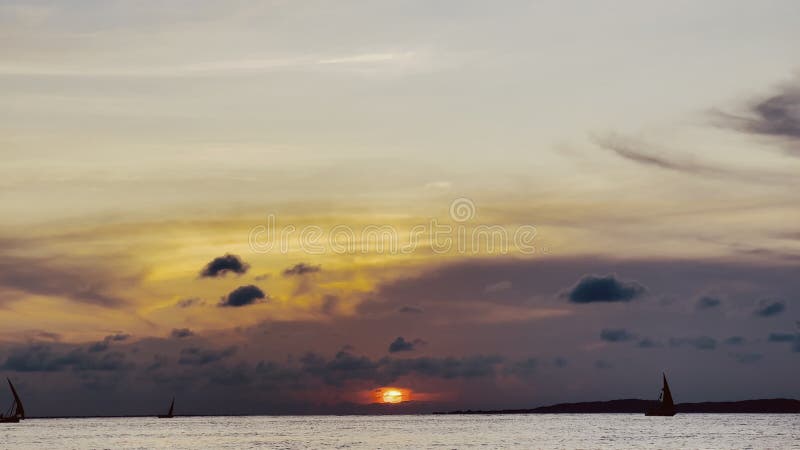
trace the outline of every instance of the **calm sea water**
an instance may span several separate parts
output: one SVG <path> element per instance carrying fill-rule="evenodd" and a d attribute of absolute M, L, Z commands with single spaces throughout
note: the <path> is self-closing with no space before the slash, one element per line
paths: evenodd
<path fill-rule="evenodd" d="M 646 417 L 642 415 L 553 415 L 431 416 L 427 415 L 407 416 L 199 417 L 165 419 L 143 418 L 67 419 L 30 419 L 17 424 L 0 424 L 0 448 L 81 448 L 212 448 L 216 449 L 273 448 L 362 448 L 366 449 L 431 448 L 693 448 L 800 448 L 800 415 L 680 415 L 670 418 Z"/>

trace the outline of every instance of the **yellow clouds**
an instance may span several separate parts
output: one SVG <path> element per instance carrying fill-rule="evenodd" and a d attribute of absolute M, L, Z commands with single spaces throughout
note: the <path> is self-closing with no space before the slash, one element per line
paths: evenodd
<path fill-rule="evenodd" d="M 262 322 L 329 321 L 360 314 L 362 305 L 373 302 L 381 287 L 398 280 L 415 277 L 436 267 L 470 259 L 566 257 L 593 254 L 624 258 L 653 254 L 676 256 L 723 256 L 737 250 L 758 258 L 756 251 L 767 237 L 731 247 L 728 238 L 763 225 L 762 220 L 735 209 L 736 202 L 705 213 L 707 228 L 682 220 L 682 205 L 673 201 L 649 199 L 633 194 L 625 197 L 600 199 L 559 197 L 530 200 L 520 194 L 493 201 L 462 198 L 434 206 L 418 205 L 401 214 L 402 205 L 343 213 L 311 214 L 305 209 L 279 214 L 230 213 L 226 218 L 211 220 L 176 212 L 160 220 L 117 221 L 97 218 L 87 224 L 66 224 L 60 229 L 47 228 L 7 229 L 0 250 L 3 256 L 0 286 L 6 311 L 1 323 L 8 330 L 42 329 L 69 337 L 79 333 L 119 330 L 141 335 L 165 335 L 175 327 L 201 331 L 251 326 Z M 567 314 L 562 310 L 464 304 L 452 316 L 457 322 L 477 318 L 490 322 L 533 320 Z M 215 276 L 201 276 L 201 271 L 214 261 L 228 255 L 241 265 L 236 270 L 215 272 Z M 777 215 L 783 208 L 775 204 L 772 211 Z M 237 297 L 243 292 L 256 293 L 248 297 Z M 692 246 L 687 246 L 686 236 L 692 236 Z"/>
<path fill-rule="evenodd" d="M 4 275 L 0 284 L 8 314 L 3 317 L 5 326 L 18 329 L 42 329 L 70 337 L 78 330 L 120 329 L 136 334 L 163 335 L 173 328 L 218 329 L 247 326 L 264 321 L 324 320 L 356 314 L 358 306 L 369 298 L 379 284 L 416 274 L 427 266 L 468 257 L 518 253 L 510 226 L 469 224 L 452 217 L 429 218 L 392 214 L 365 214 L 314 216 L 302 214 L 277 217 L 272 235 L 286 237 L 265 252 L 264 241 L 253 243 L 253 231 L 265 225 L 264 219 L 244 215 L 223 220 L 181 219 L 107 223 L 98 218 L 95 225 L 65 225 L 63 229 L 36 227 L 7 231 L 3 252 Z M 236 255 L 246 267 L 204 278 L 199 271 L 221 255 Z M 227 304 L 238 289 L 250 286 L 262 294 L 227 308 L 219 307 L 224 298 Z M 439 235 L 431 235 L 431 227 L 438 227 Z M 308 239 L 310 229 L 315 239 Z"/>

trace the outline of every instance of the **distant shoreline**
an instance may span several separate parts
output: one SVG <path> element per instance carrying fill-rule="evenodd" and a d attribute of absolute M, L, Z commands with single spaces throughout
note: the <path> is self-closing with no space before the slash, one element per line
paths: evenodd
<path fill-rule="evenodd" d="M 649 408 L 653 407 L 657 402 L 652 400 L 632 399 L 622 399 L 618 400 L 570 403 L 564 403 L 528 409 L 482 410 L 461 410 L 445 412 L 437 412 L 433 414 L 581 414 L 642 414 Z M 677 412 L 681 414 L 691 413 L 710 414 L 800 414 L 800 400 L 780 398 L 776 399 L 762 399 L 726 402 L 713 402 L 681 403 L 676 405 Z"/>
<path fill-rule="evenodd" d="M 568 403 L 564 403 L 527 409 L 477 410 L 458 410 L 442 412 L 420 413 L 393 411 L 365 413 L 361 412 L 338 413 L 297 414 L 197 414 L 177 415 L 173 418 L 210 417 L 284 417 L 333 416 L 375 416 L 398 415 L 484 415 L 519 414 L 642 414 L 656 402 L 651 400 L 633 399 L 618 399 L 620 400 Z M 800 400 L 792 399 L 778 398 L 776 399 L 762 399 L 726 402 L 711 402 L 681 403 L 676 405 L 677 413 L 682 414 L 800 414 Z M 95 419 L 118 418 L 156 418 L 156 414 L 149 415 L 61 416 L 32 416 L 27 419 Z"/>

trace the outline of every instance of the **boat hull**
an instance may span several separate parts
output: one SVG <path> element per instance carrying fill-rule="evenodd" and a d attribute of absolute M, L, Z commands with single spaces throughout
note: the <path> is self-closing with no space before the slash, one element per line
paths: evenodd
<path fill-rule="evenodd" d="M 19 423 L 20 419 L 16 417 L 2 417 L 4 418 L 0 418 L 0 423 Z"/>
<path fill-rule="evenodd" d="M 673 411 L 651 410 L 651 411 L 646 411 L 645 416 L 659 416 L 670 417 L 675 415 L 676 413 L 677 412 Z"/>

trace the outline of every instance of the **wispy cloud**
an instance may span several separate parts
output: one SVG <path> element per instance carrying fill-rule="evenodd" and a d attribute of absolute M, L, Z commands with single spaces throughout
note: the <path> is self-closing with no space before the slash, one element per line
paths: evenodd
<path fill-rule="evenodd" d="M 641 141 L 616 134 L 610 134 L 603 136 L 596 136 L 592 138 L 595 144 L 604 149 L 612 151 L 621 157 L 637 163 L 675 171 L 718 176 L 727 174 L 727 172 L 709 165 L 695 161 L 688 157 L 681 159 L 663 155 L 667 153 L 662 149 L 658 149 Z"/>
<path fill-rule="evenodd" d="M 415 52 L 390 53 L 370 53 L 323 59 L 316 61 L 317 64 L 353 64 L 376 63 L 396 62 L 401 61 L 407 61 L 412 59 L 416 56 Z"/>
<path fill-rule="evenodd" d="M 402 52 L 367 53 L 335 56 L 330 57 L 318 55 L 290 56 L 267 58 L 247 58 L 168 65 L 133 65 L 126 67 L 106 65 L 81 65 L 33 64 L 25 62 L 6 61 L 0 64 L 0 76 L 84 77 L 137 78 L 206 77 L 244 75 L 288 70 L 313 71 L 347 68 L 358 70 L 382 67 L 409 67 L 420 62 L 417 52 L 406 51 Z"/>
<path fill-rule="evenodd" d="M 800 145 L 800 75 L 793 80 L 780 86 L 773 95 L 752 102 L 743 113 L 730 113 L 714 109 L 713 113 L 721 126 L 745 133 L 779 138 Z M 790 148 L 792 153 L 800 155 L 800 146 L 794 146 Z"/>
<path fill-rule="evenodd" d="M 639 164 L 665 170 L 714 178 L 725 178 L 758 183 L 797 183 L 797 177 L 792 174 L 770 171 L 728 167 L 710 162 L 700 161 L 691 156 L 683 154 L 629 137 L 613 133 L 602 136 L 592 136 L 592 140 L 597 146 L 610 151 L 623 158 Z"/>
<path fill-rule="evenodd" d="M 78 258 L 64 259 L 13 255 L 0 252 L 0 291 L 20 292 L 32 296 L 59 297 L 82 303 L 112 308 L 122 307 L 127 301 L 119 293 L 139 284 L 144 275 L 140 273 L 132 273 L 129 269 L 108 267 L 110 262 L 99 257 L 91 258 Z"/>

